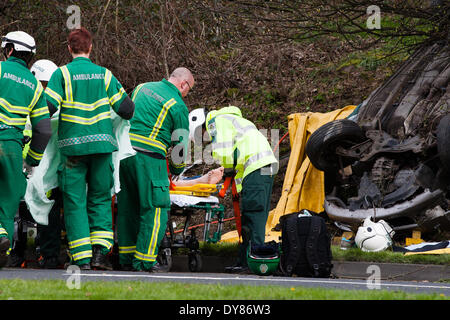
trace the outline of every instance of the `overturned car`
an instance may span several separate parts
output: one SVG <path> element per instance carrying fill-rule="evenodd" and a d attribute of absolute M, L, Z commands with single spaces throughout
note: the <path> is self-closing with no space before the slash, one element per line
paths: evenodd
<path fill-rule="evenodd" d="M 326 198 L 324 206 L 327 214 L 341 228 L 355 230 L 368 217 L 385 220 L 397 230 L 420 229 L 424 232 L 450 231 L 450 56 L 450 44 L 444 43 L 421 47 L 403 64 L 397 72 L 378 88 L 358 107 L 356 112 L 347 119 L 333 121 L 322 126 L 310 135 L 306 147 L 306 152 L 311 162 L 316 168 L 325 172 L 325 186 Z"/>

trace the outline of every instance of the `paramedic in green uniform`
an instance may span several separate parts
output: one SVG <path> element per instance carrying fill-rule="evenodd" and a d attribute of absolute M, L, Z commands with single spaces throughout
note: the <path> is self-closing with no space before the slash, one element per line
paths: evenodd
<path fill-rule="evenodd" d="M 177 175 L 181 173 L 185 167 L 189 130 L 188 110 L 182 98 L 186 96 L 195 83 L 190 71 L 185 68 L 177 68 L 172 73 L 168 80 L 144 83 L 137 86 L 132 94 L 132 98 L 136 106 L 135 115 L 131 121 L 130 138 L 133 148 L 137 151 L 136 155 L 121 161 L 120 172 L 120 178 L 121 190 L 118 194 L 118 228 L 119 262 L 124 270 L 130 270 L 160 272 L 165 270 L 156 261 L 160 243 L 165 233 L 170 205 L 169 184 L 166 156 L 169 148 L 173 146 L 170 156 L 169 167 L 171 173 Z"/>
<path fill-rule="evenodd" d="M 56 198 L 56 203 L 53 207 L 49 215 L 49 224 L 45 226 L 37 224 L 37 235 L 36 239 L 39 239 L 39 243 L 42 259 L 39 259 L 39 265 L 57 268 L 57 256 L 59 256 L 60 248 L 61 229 L 59 227 L 59 202 Z M 33 220 L 28 211 L 21 211 L 19 214 L 19 221 L 15 222 L 17 226 L 15 237 L 10 255 L 8 267 L 20 267 L 25 260 L 25 252 L 27 245 L 27 239 L 23 235 L 21 228 L 21 220 Z M 52 74 L 58 67 L 50 60 L 42 59 L 37 61 L 31 66 L 30 71 L 40 82 L 44 90 Z M 23 134 L 29 140 L 32 136 L 31 123 L 28 117 Z M 22 153 L 24 160 L 29 152 L 29 142 L 24 145 Z"/>
<path fill-rule="evenodd" d="M 247 260 L 247 251 L 249 242 L 256 245 L 262 245 L 265 241 L 265 228 L 270 208 L 270 202 L 274 176 L 278 168 L 278 162 L 267 139 L 256 127 L 252 122 L 242 117 L 241 110 L 233 105 L 222 109 L 212 111 L 191 127 L 192 132 L 201 125 L 211 138 L 212 156 L 225 168 L 224 176 L 234 176 L 237 192 L 240 192 L 240 204 L 242 235 L 242 242 L 239 247 L 239 252 L 236 265 L 225 268 L 225 272 L 239 273 L 248 271 Z M 191 114 L 196 113 L 198 109 L 194 109 Z"/>
<path fill-rule="evenodd" d="M 0 194 L 0 268 L 6 264 L 14 232 L 14 218 L 19 207 L 20 201 L 24 195 L 26 187 L 26 180 L 22 170 L 24 168 L 31 173 L 31 168 L 38 165 L 40 161 L 51 134 L 49 111 L 43 94 L 44 90 L 41 84 L 28 69 L 28 65 L 36 51 L 35 41 L 30 35 L 21 31 L 7 33 L 2 39 L 1 47 L 7 60 L 0 63 Z M 32 128 L 32 138 L 26 158 L 22 159 L 23 137 L 23 132 L 29 115 Z"/>
<path fill-rule="evenodd" d="M 109 70 L 93 63 L 89 58 L 92 48 L 92 35 L 84 28 L 72 30 L 68 37 L 68 49 L 73 58 L 72 62 L 57 69 L 53 74 L 46 89 L 48 106 L 51 114 L 60 108 L 57 143 L 63 159 L 58 173 L 59 185 L 62 192 L 65 222 L 68 242 L 72 263 L 83 269 L 112 269 L 107 256 L 113 244 L 111 201 L 111 190 L 113 182 L 112 152 L 118 150 L 117 142 L 114 136 L 111 118 L 111 108 L 122 118 L 129 119 L 133 116 L 134 104 L 128 96 L 122 86 Z"/>

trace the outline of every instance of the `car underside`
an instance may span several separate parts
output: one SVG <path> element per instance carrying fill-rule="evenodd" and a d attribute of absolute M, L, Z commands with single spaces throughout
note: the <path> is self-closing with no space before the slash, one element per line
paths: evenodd
<path fill-rule="evenodd" d="M 357 112 L 347 119 L 333 121 L 322 126 L 311 135 L 306 146 L 306 153 L 314 166 L 325 173 L 325 186 L 326 198 L 324 207 L 329 218 L 343 226 L 354 230 L 369 216 L 376 220 L 383 219 L 392 225 L 396 230 L 419 229 L 426 231 L 450 231 L 450 64 L 450 45 L 437 43 L 430 46 L 424 46 L 416 51 L 400 68 L 397 72 L 378 88 L 357 108 Z"/>

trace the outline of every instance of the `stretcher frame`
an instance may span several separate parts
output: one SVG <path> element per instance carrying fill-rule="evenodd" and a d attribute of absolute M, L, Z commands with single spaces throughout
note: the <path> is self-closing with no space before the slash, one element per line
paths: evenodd
<path fill-rule="evenodd" d="M 219 203 L 200 202 L 194 205 L 180 206 L 173 204 L 168 213 L 167 231 L 160 246 L 160 263 L 167 266 L 170 271 L 172 264 L 172 259 L 171 255 L 172 251 L 181 248 L 185 248 L 189 249 L 188 256 L 188 267 L 191 272 L 199 272 L 202 268 L 202 261 L 199 248 L 199 242 L 195 233 L 196 229 L 201 226 L 190 226 L 192 216 L 199 210 L 205 212 L 203 238 L 202 240 L 207 243 L 216 243 L 220 240 L 223 227 L 225 209 L 224 205 Z M 173 224 L 172 216 L 185 216 L 184 225 L 181 234 L 181 239 L 176 237 Z M 210 237 L 211 229 L 211 225 L 212 221 L 217 215 L 218 225 L 216 230 Z"/>

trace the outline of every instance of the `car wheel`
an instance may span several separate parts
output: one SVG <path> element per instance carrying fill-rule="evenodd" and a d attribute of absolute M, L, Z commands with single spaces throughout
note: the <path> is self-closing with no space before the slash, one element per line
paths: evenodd
<path fill-rule="evenodd" d="M 450 142 L 449 144 L 450 138 L 450 113 L 441 119 L 437 128 L 437 144 L 439 156 L 442 164 L 445 169 L 450 173 Z"/>
<path fill-rule="evenodd" d="M 356 122 L 345 119 L 340 120 L 336 120 L 325 124 L 312 133 L 306 145 L 306 153 L 314 167 L 322 171 L 334 171 L 339 168 L 339 156 L 335 153 L 337 146 L 349 147 L 366 140 L 363 130 L 359 126 Z M 343 166 L 349 165 L 348 161 L 344 161 Z"/>

